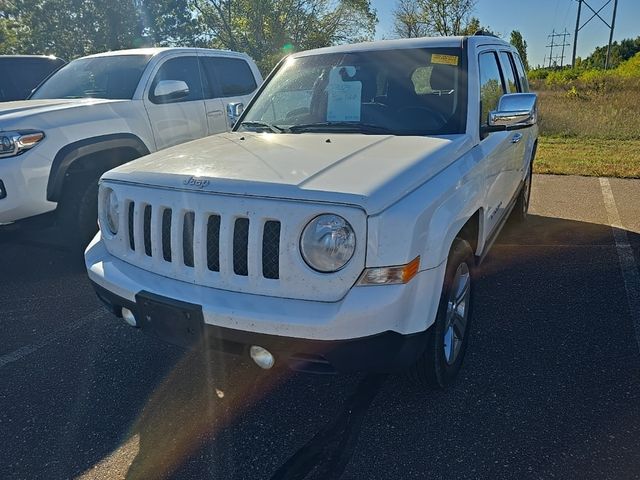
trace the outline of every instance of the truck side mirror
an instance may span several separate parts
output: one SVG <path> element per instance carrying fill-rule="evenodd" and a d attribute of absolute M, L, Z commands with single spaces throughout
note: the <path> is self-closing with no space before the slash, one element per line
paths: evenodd
<path fill-rule="evenodd" d="M 244 110 L 244 104 L 240 102 L 233 102 L 228 104 L 227 105 L 227 112 L 230 128 L 234 128 L 233 127 L 239 118 L 242 114 Z"/>
<path fill-rule="evenodd" d="M 514 130 L 528 127 L 537 124 L 537 95 L 533 93 L 516 93 L 503 95 L 499 100 L 498 109 L 489 113 L 488 124 L 487 131 Z"/>
<path fill-rule="evenodd" d="M 187 83 L 181 80 L 161 80 L 155 87 L 153 93 L 154 101 L 158 103 L 168 103 L 182 99 L 188 96 L 190 92 Z"/>

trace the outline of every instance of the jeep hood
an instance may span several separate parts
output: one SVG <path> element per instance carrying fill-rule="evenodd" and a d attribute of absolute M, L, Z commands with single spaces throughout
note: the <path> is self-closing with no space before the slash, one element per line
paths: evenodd
<path fill-rule="evenodd" d="M 105 174 L 103 179 L 175 189 L 247 196 L 258 196 L 345 204 L 361 206 L 370 215 L 380 212 L 397 201 L 448 166 L 474 145 L 468 135 L 428 137 L 389 136 L 327 133 L 283 134 L 231 132 L 194 141 L 155 153 L 117 168 Z"/>
<path fill-rule="evenodd" d="M 92 98 L 84 98 L 82 99 L 54 99 L 26 100 L 0 103 L 0 131 L 12 128 L 12 121 L 22 120 L 27 117 L 40 116 L 47 113 L 68 109 L 115 102 L 121 102 L 124 100 L 112 100 Z"/>

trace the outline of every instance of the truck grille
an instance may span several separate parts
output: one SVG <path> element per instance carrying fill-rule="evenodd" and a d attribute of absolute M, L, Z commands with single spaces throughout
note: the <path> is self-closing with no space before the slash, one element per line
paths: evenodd
<path fill-rule="evenodd" d="M 181 221 L 175 222 L 174 211 L 170 208 L 157 207 L 147 204 L 140 205 L 142 228 L 136 228 L 136 203 L 130 200 L 127 210 L 127 221 L 128 245 L 132 252 L 141 251 L 148 257 L 160 256 L 165 262 L 176 263 L 175 254 L 176 248 L 171 243 L 177 239 L 182 245 L 175 245 L 182 253 L 180 265 L 194 269 L 198 256 L 196 250 L 196 211 L 187 211 L 181 214 Z M 232 258 L 224 258 L 220 251 L 221 237 L 221 223 L 222 219 L 221 215 L 209 214 L 203 220 L 206 230 L 205 240 L 200 247 L 206 249 L 206 255 L 201 256 L 206 259 L 206 268 L 212 272 L 220 272 L 221 262 L 228 262 L 234 274 L 245 278 L 251 273 L 270 279 L 276 280 L 280 278 L 280 237 L 281 225 L 280 221 L 268 220 L 264 222 L 261 233 L 262 257 L 260 272 L 250 272 L 249 251 L 249 232 L 251 219 L 244 217 L 235 218 L 229 240 L 232 246 Z M 161 214 L 156 217 L 160 220 L 160 236 L 154 235 L 152 221 L 154 208 L 161 209 Z M 153 245 L 156 238 L 158 245 Z M 182 231 L 173 232 L 177 228 Z"/>

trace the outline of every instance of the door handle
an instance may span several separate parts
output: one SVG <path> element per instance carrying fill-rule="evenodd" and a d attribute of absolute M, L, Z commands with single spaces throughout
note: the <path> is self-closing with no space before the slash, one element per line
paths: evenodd
<path fill-rule="evenodd" d="M 207 112 L 207 116 L 220 116 L 224 113 L 223 112 L 222 110 L 215 110 Z"/>
<path fill-rule="evenodd" d="M 520 142 L 522 140 L 523 136 L 523 135 L 519 133 L 515 133 L 511 140 L 512 145 L 513 144 L 516 144 Z"/>

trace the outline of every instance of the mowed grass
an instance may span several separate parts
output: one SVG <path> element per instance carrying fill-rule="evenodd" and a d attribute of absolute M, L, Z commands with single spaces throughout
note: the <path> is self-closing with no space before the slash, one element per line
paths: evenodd
<path fill-rule="evenodd" d="M 615 87 L 596 91 L 581 87 L 538 91 L 540 112 L 539 121 L 541 137 L 534 167 L 535 172 L 540 173 L 594 176 L 605 176 L 629 178 L 640 178 L 640 90 L 635 83 L 617 83 Z"/>
<path fill-rule="evenodd" d="M 534 168 L 534 173 L 632 178 L 640 178 L 640 140 L 608 140 L 589 138 L 557 138 L 540 136 Z"/>

